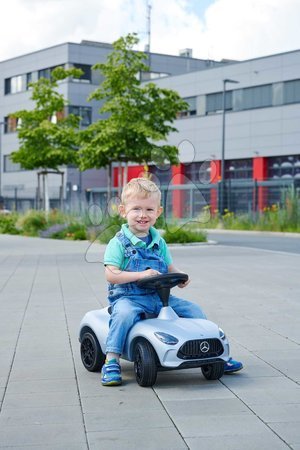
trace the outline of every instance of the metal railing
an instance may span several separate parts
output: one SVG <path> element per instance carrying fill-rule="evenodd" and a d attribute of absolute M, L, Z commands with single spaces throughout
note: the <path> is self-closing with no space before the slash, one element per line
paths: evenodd
<path fill-rule="evenodd" d="M 294 179 L 279 179 L 263 181 L 249 180 L 237 180 L 227 179 L 224 184 L 224 212 L 228 211 L 236 213 L 254 213 L 274 204 L 282 204 L 284 193 L 289 189 L 294 188 L 296 192 L 300 193 L 300 179 Z M 210 208 L 211 213 L 217 213 L 220 203 L 220 183 L 212 184 L 195 184 L 194 183 L 179 185 L 163 185 L 160 187 L 162 194 L 162 204 L 167 217 L 195 218 L 202 214 L 204 209 Z M 99 205 L 104 212 L 107 208 L 107 187 L 94 188 L 81 192 L 68 192 L 64 201 L 64 211 L 70 213 L 80 214 L 87 210 L 90 205 L 95 204 Z M 38 209 L 38 203 L 37 198 L 32 198 L 19 195 L 18 190 L 15 190 L 12 196 L 3 198 L 4 207 L 11 210 L 24 211 L 30 208 L 34 208 Z M 59 191 L 55 197 L 50 199 L 50 207 L 60 209 Z M 118 196 L 118 188 L 112 188 L 112 196 Z"/>

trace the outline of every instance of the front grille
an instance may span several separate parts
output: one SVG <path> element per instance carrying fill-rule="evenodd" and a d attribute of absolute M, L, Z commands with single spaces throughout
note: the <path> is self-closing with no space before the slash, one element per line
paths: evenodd
<path fill-rule="evenodd" d="M 201 359 L 214 358 L 220 356 L 224 351 L 223 345 L 219 339 L 203 339 L 201 340 L 193 340 L 185 342 L 179 349 L 177 354 L 178 358 L 183 359 Z"/>

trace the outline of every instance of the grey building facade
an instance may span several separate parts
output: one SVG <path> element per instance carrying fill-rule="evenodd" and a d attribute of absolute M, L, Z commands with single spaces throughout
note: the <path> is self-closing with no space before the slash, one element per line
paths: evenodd
<path fill-rule="evenodd" d="M 300 50 L 243 61 L 208 61 L 182 56 L 151 54 L 151 75 L 144 74 L 145 82 L 151 77 L 159 86 L 176 90 L 189 103 L 189 111 L 179 112 L 175 125 L 179 132 L 169 135 L 169 143 L 179 147 L 181 164 L 179 168 L 161 172 L 154 165 L 150 170 L 167 184 L 175 173 L 181 175 L 174 183 L 185 184 L 188 190 L 169 202 L 180 215 L 192 216 L 197 212 L 193 205 L 201 204 L 200 195 L 205 197 L 207 203 L 217 208 L 219 194 L 218 189 L 221 177 L 222 153 L 225 167 L 224 180 L 235 193 L 235 210 L 261 209 L 274 201 L 278 202 L 281 186 L 294 184 L 297 188 L 300 178 Z M 13 209 L 17 204 L 24 209 L 35 206 L 37 185 L 36 172 L 24 171 L 10 160 L 9 154 L 19 147 L 16 130 L 17 124 L 8 118 L 15 110 L 32 108 L 28 83 L 42 76 L 48 77 L 55 66 L 80 67 L 84 73 L 80 80 L 62 82 L 59 88 L 69 102 L 68 111 L 78 114 L 82 117 L 81 127 L 85 127 L 99 118 L 97 102 L 87 102 L 87 97 L 101 81 L 99 73 L 90 69 L 96 62 L 104 62 L 112 49 L 110 44 L 84 41 L 80 44 L 66 43 L 6 61 L 0 62 L 0 135 L 1 195 L 5 198 L 6 206 Z M 65 173 L 67 201 L 71 199 L 76 188 L 83 196 L 87 189 L 92 192 L 104 190 L 107 182 L 105 170 L 90 170 L 80 174 L 75 168 L 63 168 Z M 53 175 L 49 179 L 51 205 L 56 207 L 59 197 L 60 177 Z M 191 204 L 188 212 L 184 212 L 181 205 Z M 137 173 L 139 169 L 132 166 L 131 173 Z M 199 195 L 199 184 L 203 192 Z"/>
<path fill-rule="evenodd" d="M 189 111 L 179 115 L 175 125 L 179 132 L 169 136 L 169 143 L 179 147 L 182 165 L 181 172 L 187 180 L 182 182 L 188 184 L 189 180 L 196 185 L 201 185 L 201 190 L 208 204 L 218 208 L 218 186 L 222 178 L 221 168 L 222 154 L 225 160 L 224 181 L 231 201 L 225 201 L 225 206 L 235 211 L 261 210 L 281 200 L 283 190 L 292 186 L 299 191 L 300 183 L 300 50 L 243 61 L 235 62 L 201 71 L 169 77 L 157 81 L 158 86 L 176 89 L 183 98 L 187 99 L 190 105 Z M 197 188 L 182 202 L 190 198 L 190 204 L 197 204 Z M 210 178 L 210 186 L 205 185 L 203 173 L 206 169 Z M 196 212 L 190 211 L 189 215 L 194 216 Z"/>
<path fill-rule="evenodd" d="M 32 108 L 31 93 L 28 84 L 37 80 L 41 77 L 50 77 L 51 70 L 57 66 L 72 67 L 77 67 L 83 70 L 83 74 L 79 80 L 70 80 L 60 83 L 59 90 L 69 102 L 66 113 L 71 112 L 81 116 L 81 128 L 85 127 L 99 118 L 98 112 L 100 104 L 96 102 L 87 102 L 88 95 L 101 83 L 101 76 L 98 71 L 92 70 L 92 66 L 99 62 L 105 62 L 108 55 L 112 50 L 112 45 L 108 44 L 88 41 L 83 41 L 79 44 L 66 43 L 0 62 L 0 191 L 0 196 L 4 197 L 6 206 L 10 208 L 26 209 L 35 206 L 37 191 L 37 179 L 36 172 L 22 170 L 18 164 L 14 164 L 10 158 L 10 153 L 18 148 L 17 127 L 17 122 L 8 116 L 18 110 Z M 151 72 L 143 74 L 145 79 L 175 75 L 203 69 L 221 64 L 217 62 L 195 59 L 188 56 L 176 56 L 156 54 L 151 54 L 149 59 L 151 66 Z M 75 168 L 61 168 L 65 173 L 65 191 L 67 196 L 71 197 L 74 189 L 83 193 L 87 188 L 106 186 L 106 170 L 90 170 L 80 174 Z M 55 207 L 58 203 L 61 179 L 58 175 L 49 175 L 49 190 L 51 205 Z"/>

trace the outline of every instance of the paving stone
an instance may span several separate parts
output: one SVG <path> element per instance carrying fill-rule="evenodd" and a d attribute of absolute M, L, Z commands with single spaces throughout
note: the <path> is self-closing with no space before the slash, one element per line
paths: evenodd
<path fill-rule="evenodd" d="M 0 427 L 21 426 L 19 427 L 26 426 L 43 425 L 50 424 L 78 424 L 79 427 L 82 426 L 83 420 L 80 408 L 79 406 L 51 406 L 35 408 L 33 407 L 24 407 L 20 406 L 17 410 L 14 408 L 5 408 L 1 414 L 0 419 Z"/>
<path fill-rule="evenodd" d="M 59 396 L 61 392 L 62 393 L 71 393 L 75 398 L 78 394 L 77 391 L 77 387 L 74 378 L 66 378 L 64 379 L 57 379 L 35 380 L 30 379 L 25 381 L 20 380 L 18 381 L 10 381 L 7 388 L 7 394 L 15 394 L 19 395 L 26 394 L 24 395 L 35 394 L 39 395 L 42 394 L 54 394 Z"/>
<path fill-rule="evenodd" d="M 163 402 L 169 400 L 178 400 L 183 398 L 188 400 L 201 399 L 229 399 L 234 398 L 234 394 L 218 381 L 207 381 L 203 380 L 199 378 L 192 383 L 190 379 L 187 381 L 175 379 L 171 381 L 167 380 L 163 383 L 158 383 L 154 388 L 157 395 Z"/>
<path fill-rule="evenodd" d="M 71 392 L 64 392 L 52 393 L 54 392 L 39 393 L 33 392 L 35 393 L 19 394 L 12 394 L 6 393 L 3 404 L 3 410 L 7 408 L 18 408 L 22 405 L 26 405 L 26 407 L 31 407 L 35 408 L 40 407 L 63 406 L 73 406 L 79 405 L 79 398 Z"/>
<path fill-rule="evenodd" d="M 285 403 L 287 404 L 273 405 L 259 404 L 251 405 L 251 408 L 262 420 L 270 425 L 274 422 L 289 423 L 299 422 L 300 414 L 300 403 Z M 299 426 L 300 429 L 300 423 Z"/>
<path fill-rule="evenodd" d="M 10 379 L 13 381 L 24 380 L 55 379 L 62 379 L 66 378 L 69 379 L 74 377 L 74 370 L 71 358 L 49 359 L 41 359 L 37 360 L 33 359 L 17 361 L 14 364 Z"/>
<path fill-rule="evenodd" d="M 94 396 L 86 397 L 81 397 L 84 414 L 97 412 L 101 411 L 102 412 L 108 409 L 117 409 L 121 412 L 124 410 L 142 410 L 146 404 L 147 408 L 156 409 L 161 405 L 159 400 L 152 390 L 144 390 L 141 392 L 137 391 L 135 394 L 129 393 L 109 387 L 104 387 L 105 391 L 97 391 Z M 100 394 L 104 392 L 104 396 Z"/>
<path fill-rule="evenodd" d="M 258 435 L 255 433 L 246 437 L 242 435 L 237 436 L 235 435 L 203 437 L 185 438 L 186 442 L 190 450 L 208 449 L 219 450 L 254 450 L 258 449 L 273 450 L 287 450 L 290 448 L 278 437 L 270 432 L 266 431 L 265 433 L 261 433 Z"/>
<path fill-rule="evenodd" d="M 129 434 L 138 430 L 145 431 L 145 424 L 147 429 L 160 428 L 171 428 L 173 425 L 171 420 L 161 405 L 156 408 L 147 407 L 146 409 L 139 408 L 135 408 L 134 405 L 130 404 L 129 405 L 125 403 L 109 409 L 106 406 L 105 411 L 102 407 L 98 412 L 90 413 L 85 413 L 85 420 L 87 432 L 96 432 L 124 430 L 127 430 Z"/>
<path fill-rule="evenodd" d="M 48 445 L 63 445 L 67 448 L 72 448 L 73 444 L 77 445 L 80 441 L 84 447 L 86 444 L 86 437 L 83 428 L 78 426 L 78 424 L 50 424 L 42 425 L 38 424 L 32 425 L 17 426 L 1 427 L 0 434 L 1 447 L 10 446 L 15 446 L 38 445 L 42 447 L 46 441 Z"/>
<path fill-rule="evenodd" d="M 269 424 L 272 429 L 278 434 L 289 444 L 293 446 L 295 444 L 300 445 L 300 419 L 298 415 L 298 421 L 292 422 L 281 422 L 279 423 L 273 422 Z"/>
<path fill-rule="evenodd" d="M 239 398 L 250 406 L 255 404 L 278 405 L 292 403 L 300 403 L 300 386 L 285 377 L 264 377 L 252 379 L 239 377 L 230 377 L 222 378 L 222 382 L 232 390 Z"/>
<path fill-rule="evenodd" d="M 139 450 L 142 448 L 148 450 L 168 449 L 177 450 L 187 450 L 187 446 L 182 438 L 174 427 L 170 428 L 148 428 L 145 423 L 145 428 L 129 432 L 125 430 L 120 430 L 88 433 L 89 450 L 99 450 L 100 448 L 112 450 Z"/>
<path fill-rule="evenodd" d="M 237 398 L 223 399 L 208 399 L 186 400 L 183 398 L 180 400 L 165 401 L 164 405 L 171 417 L 176 418 L 186 417 L 188 412 L 188 418 L 195 417 L 200 420 L 201 420 L 203 416 L 211 416 L 215 417 L 220 416 L 248 414 L 251 412 L 247 406 Z"/>

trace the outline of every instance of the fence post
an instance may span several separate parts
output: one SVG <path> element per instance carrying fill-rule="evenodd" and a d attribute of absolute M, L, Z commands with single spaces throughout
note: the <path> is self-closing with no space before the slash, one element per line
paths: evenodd
<path fill-rule="evenodd" d="M 63 213 L 64 209 L 64 172 L 61 172 L 61 179 L 60 196 L 60 208 Z"/>
<path fill-rule="evenodd" d="M 14 193 L 15 207 L 15 211 L 18 211 L 18 189 L 16 186 L 14 189 Z"/>
<path fill-rule="evenodd" d="M 258 185 L 256 177 L 253 181 L 253 211 L 256 212 L 258 211 Z"/>

